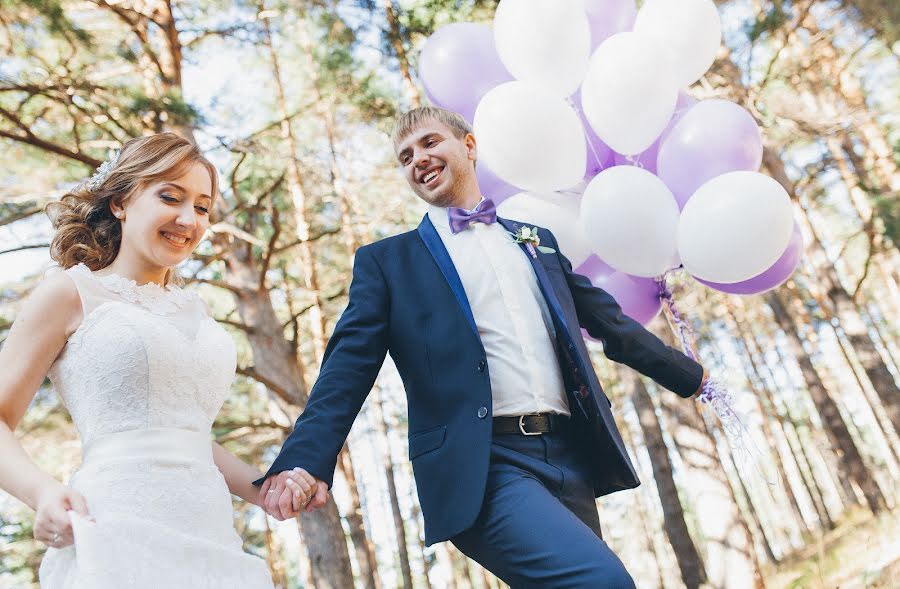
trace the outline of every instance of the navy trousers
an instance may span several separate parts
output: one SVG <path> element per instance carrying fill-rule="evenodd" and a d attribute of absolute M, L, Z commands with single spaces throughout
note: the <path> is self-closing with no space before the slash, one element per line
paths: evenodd
<path fill-rule="evenodd" d="M 635 589 L 634 582 L 622 563 L 602 539 L 589 466 L 581 446 L 570 431 L 536 436 L 513 434 L 495 435 L 492 442 L 487 488 L 482 508 L 474 525 L 450 540 L 458 549 L 514 588 L 568 588 Z"/>

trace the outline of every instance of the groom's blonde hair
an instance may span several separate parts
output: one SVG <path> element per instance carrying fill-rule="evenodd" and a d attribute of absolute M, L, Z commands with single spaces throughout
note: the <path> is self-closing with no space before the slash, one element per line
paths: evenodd
<path fill-rule="evenodd" d="M 432 121 L 440 122 L 449 128 L 458 139 L 462 139 L 468 134 L 473 134 L 472 126 L 461 115 L 445 109 L 433 106 L 425 106 L 413 109 L 401 115 L 397 120 L 394 126 L 391 137 L 395 151 L 403 140 L 427 122 Z"/>

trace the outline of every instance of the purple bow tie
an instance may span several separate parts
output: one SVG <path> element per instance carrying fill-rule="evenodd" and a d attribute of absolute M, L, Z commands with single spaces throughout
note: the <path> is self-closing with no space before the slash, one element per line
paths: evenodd
<path fill-rule="evenodd" d="M 493 201 L 489 199 L 484 199 L 472 212 L 465 209 L 456 207 L 448 207 L 449 222 L 452 234 L 456 234 L 464 230 L 473 222 L 480 222 L 486 224 L 491 224 L 497 221 L 496 207 Z"/>

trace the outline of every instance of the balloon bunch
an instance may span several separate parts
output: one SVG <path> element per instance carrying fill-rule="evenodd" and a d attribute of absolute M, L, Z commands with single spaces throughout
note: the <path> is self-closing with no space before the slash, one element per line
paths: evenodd
<path fill-rule="evenodd" d="M 730 294 L 755 294 L 775 287 L 790 276 L 798 264 L 802 242 L 787 193 L 776 181 L 758 172 L 763 152 L 761 132 L 752 115 L 734 102 L 718 99 L 697 101 L 682 90 L 700 79 L 712 64 L 721 43 L 721 23 L 713 0 L 646 0 L 638 11 L 633 0 L 500 0 L 492 26 L 457 22 L 440 28 L 426 42 L 420 58 L 420 78 L 432 103 L 460 113 L 473 123 L 479 146 L 478 175 L 482 193 L 497 202 L 500 215 L 549 227 L 576 269 L 613 295 L 628 315 L 646 324 L 661 310 L 665 275 L 682 267 L 701 284 Z"/>
<path fill-rule="evenodd" d="M 764 292 L 786 281 L 797 266 L 803 243 L 793 218 L 789 196 L 778 182 L 758 172 L 764 154 L 760 130 L 752 115 L 734 102 L 718 99 L 697 101 L 683 90 L 701 78 L 713 63 L 722 39 L 720 19 L 713 0 L 645 0 L 638 11 L 634 0 L 500 0 L 492 26 L 459 22 L 441 27 L 425 42 L 418 72 L 431 102 L 459 113 L 472 122 L 479 145 L 478 177 L 482 193 L 496 201 L 501 216 L 543 225 L 555 233 L 561 250 L 581 273 L 615 297 L 627 315 L 645 324 L 654 319 L 665 302 L 668 316 L 688 353 L 695 354 L 665 278 L 682 267 L 698 282 L 723 292 L 743 295 Z M 713 406 L 726 428 L 735 421 L 727 395 L 719 385 L 709 384 L 701 397 Z"/>

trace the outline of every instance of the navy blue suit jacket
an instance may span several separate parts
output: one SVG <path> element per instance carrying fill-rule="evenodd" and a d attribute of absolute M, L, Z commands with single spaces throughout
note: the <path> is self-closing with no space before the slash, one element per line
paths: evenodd
<path fill-rule="evenodd" d="M 450 538 L 471 526 L 480 510 L 486 484 L 492 431 L 492 395 L 486 356 L 461 282 L 447 251 L 427 215 L 417 229 L 362 247 L 356 253 L 348 305 L 336 326 L 325 352 L 320 374 L 305 409 L 266 476 L 299 466 L 331 486 L 337 456 L 388 352 L 392 355 L 408 396 L 409 448 L 429 545 Z M 609 404 L 592 367 L 579 327 L 603 342 L 606 356 L 635 369 L 683 397 L 690 397 L 700 386 L 703 367 L 662 342 L 636 322 L 623 315 L 619 306 L 607 292 L 592 286 L 587 278 L 574 273 L 549 230 L 539 229 L 541 243 L 557 251 L 532 255 L 522 247 L 534 270 L 557 330 L 558 354 L 574 424 L 582 436 L 584 449 L 594 463 L 596 496 L 640 485 L 611 413 Z M 508 230 L 515 231 L 519 223 L 499 219 Z"/>

